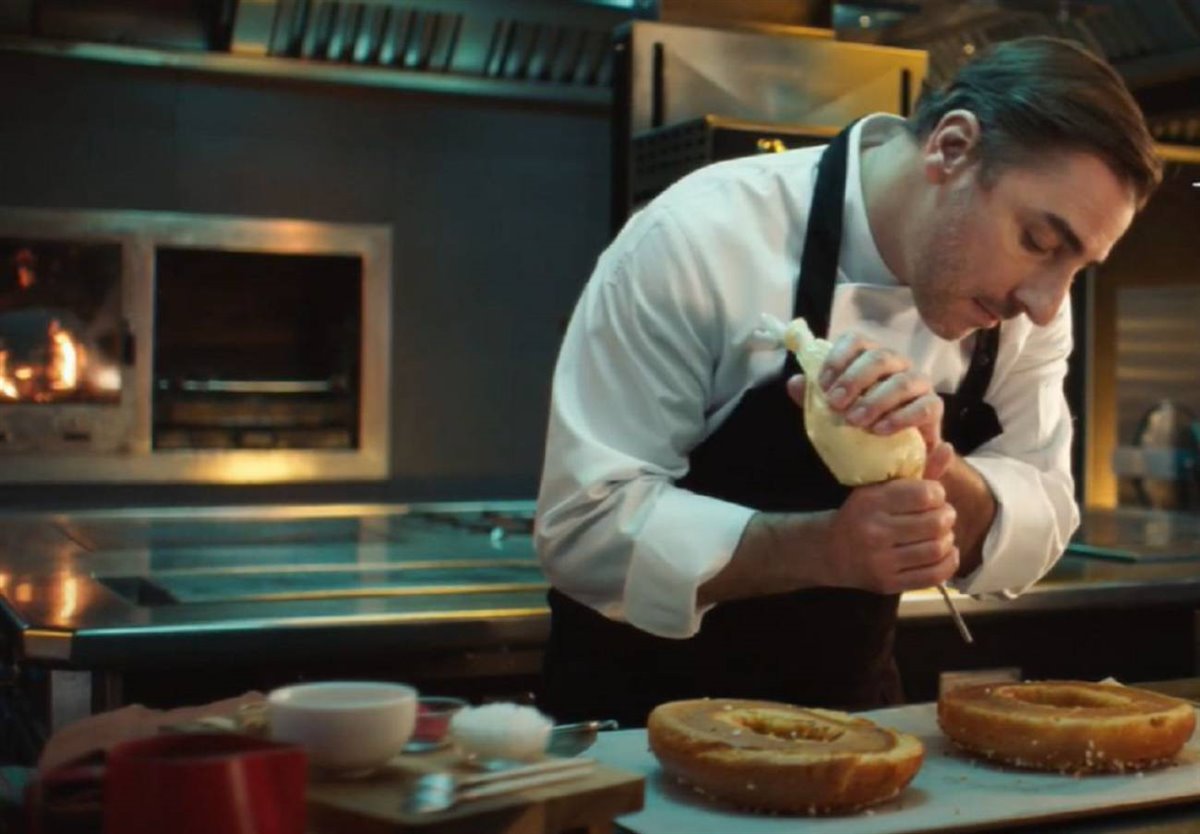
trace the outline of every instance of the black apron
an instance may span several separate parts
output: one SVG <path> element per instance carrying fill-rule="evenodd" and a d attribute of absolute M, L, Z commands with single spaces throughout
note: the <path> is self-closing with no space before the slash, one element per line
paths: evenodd
<path fill-rule="evenodd" d="M 551 632 L 545 652 L 540 707 L 561 722 L 614 717 L 624 726 L 641 726 L 651 708 L 665 701 L 706 696 L 752 698 L 844 709 L 867 709 L 904 700 L 892 651 L 899 597 L 848 589 L 822 587 L 718 604 L 705 615 L 698 634 L 688 639 L 664 639 L 608 618 L 556 591 L 550 590 Z M 837 508 L 850 491 L 837 482 L 814 450 L 803 429 L 801 414 L 786 392 L 786 380 L 800 369 L 789 351 L 778 375 L 747 392 L 726 421 L 690 454 L 688 474 L 676 484 L 682 488 L 763 511 L 805 512 Z M 805 318 L 816 336 L 827 336 L 841 241 L 849 128 L 840 133 L 822 155 L 807 230 L 793 315 Z M 1001 432 L 994 410 L 983 401 L 998 348 L 999 328 L 978 332 L 970 366 L 957 391 L 946 398 L 943 436 L 965 455 Z"/>

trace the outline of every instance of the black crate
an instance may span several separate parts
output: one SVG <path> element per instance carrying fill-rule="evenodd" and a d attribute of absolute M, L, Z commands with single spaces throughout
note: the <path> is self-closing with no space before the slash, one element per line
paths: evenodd
<path fill-rule="evenodd" d="M 709 115 L 645 132 L 634 137 L 631 149 L 631 208 L 635 209 L 644 204 L 688 173 L 712 162 L 761 153 L 773 153 L 811 145 L 826 144 L 836 133 L 838 128 L 752 122 Z"/>

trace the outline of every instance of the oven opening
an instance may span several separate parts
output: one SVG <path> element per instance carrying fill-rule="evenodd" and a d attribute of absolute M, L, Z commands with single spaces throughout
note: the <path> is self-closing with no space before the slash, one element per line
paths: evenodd
<path fill-rule="evenodd" d="M 359 447 L 363 261 L 359 255 L 308 255 L 162 247 L 156 249 L 152 423 L 152 444 L 155 449 L 354 449 Z"/>
<path fill-rule="evenodd" d="M 125 330 L 121 310 L 122 251 L 119 244 L 0 238 L 0 404 L 117 404 L 122 394 L 122 354 Z"/>

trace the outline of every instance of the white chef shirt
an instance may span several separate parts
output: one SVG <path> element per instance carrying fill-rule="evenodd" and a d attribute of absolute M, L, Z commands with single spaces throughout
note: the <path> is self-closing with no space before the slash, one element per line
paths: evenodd
<path fill-rule="evenodd" d="M 683 638 L 695 633 L 707 608 L 697 606 L 697 588 L 727 565 L 754 510 L 679 488 L 674 483 L 687 472 L 689 451 L 717 430 L 748 390 L 781 371 L 783 349 L 756 349 L 751 335 L 764 312 L 786 322 L 792 317 L 810 203 L 822 147 L 723 161 L 683 178 L 632 218 L 600 258 L 571 318 L 556 366 L 535 537 L 542 566 L 554 587 L 585 605 L 656 635 Z M 955 584 L 966 593 L 1014 596 L 1039 580 L 1061 555 L 1079 521 L 1070 471 L 1071 422 L 1062 388 L 1071 339 L 1070 305 L 1064 303 L 1051 325 L 1037 328 L 1026 316 L 1003 323 L 997 360 L 985 400 L 994 407 L 1004 432 L 965 458 L 985 479 L 997 502 L 997 515 L 984 541 L 982 566 Z M 910 291 L 887 269 L 869 230 L 859 174 L 859 147 L 864 128 L 869 142 L 896 126 L 896 118 L 878 114 L 856 125 L 851 134 L 840 267 L 830 316 L 830 339 L 850 328 L 911 359 L 941 393 L 954 391 L 967 370 L 971 341 L 945 341 L 931 332 L 917 314 Z"/>

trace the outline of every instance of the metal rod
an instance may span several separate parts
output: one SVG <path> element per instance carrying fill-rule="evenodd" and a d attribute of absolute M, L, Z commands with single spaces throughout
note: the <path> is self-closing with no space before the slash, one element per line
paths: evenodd
<path fill-rule="evenodd" d="M 937 587 L 941 594 L 947 606 L 955 624 L 963 640 L 968 644 L 974 644 L 973 637 L 966 624 L 956 607 L 944 583 L 939 583 Z"/>
<path fill-rule="evenodd" d="M 326 393 L 334 391 L 335 385 L 331 380 L 227 380 L 211 379 L 209 380 L 184 380 L 178 384 L 181 389 L 190 392 L 277 394 Z"/>

